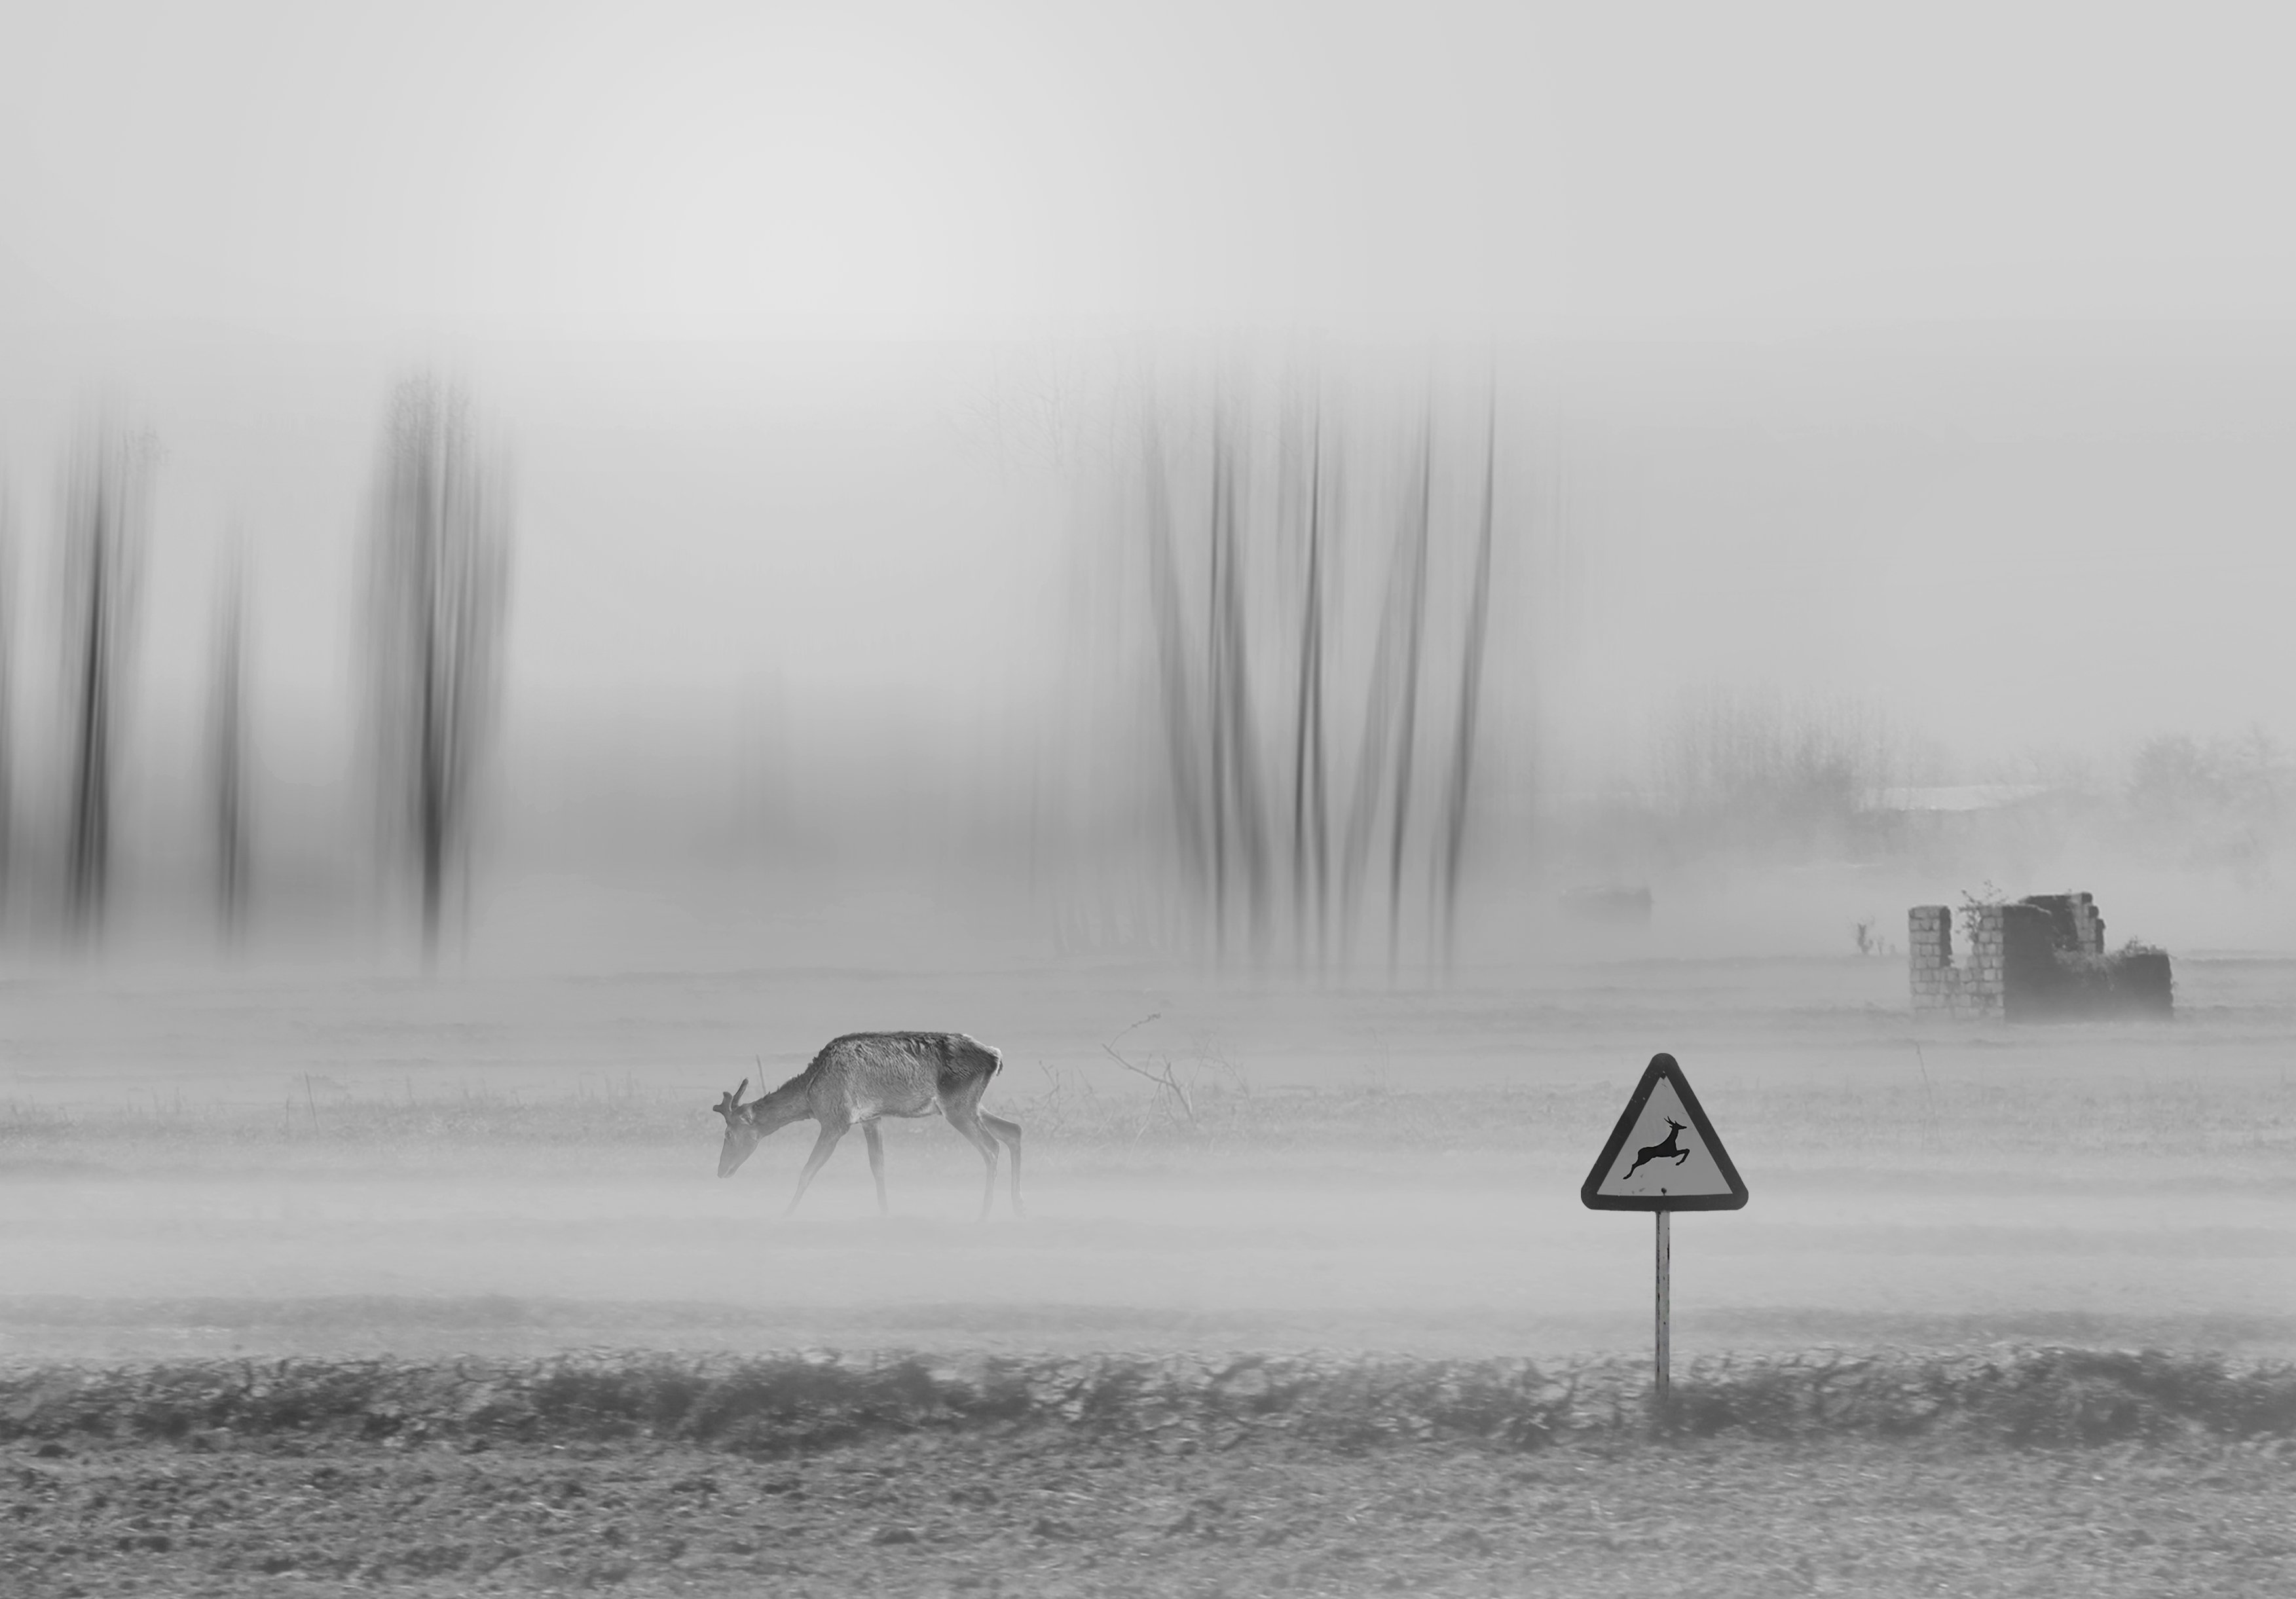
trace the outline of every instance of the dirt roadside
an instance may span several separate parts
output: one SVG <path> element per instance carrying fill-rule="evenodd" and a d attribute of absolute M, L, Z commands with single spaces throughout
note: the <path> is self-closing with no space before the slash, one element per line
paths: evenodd
<path fill-rule="evenodd" d="M 49 1366 L 0 1374 L 0 1591 L 41 1596 L 124 1593 L 1143 1594 L 2250 1595 L 2296 1588 L 2296 1374 L 2191 1357 L 1997 1349 L 1941 1355 L 1821 1351 L 1685 1374 L 1677 1435 L 1654 1440 L 1628 1363 L 1428 1362 L 1351 1357 L 1008 1358 L 807 1355 L 743 1360 L 598 1354 L 527 1363 L 217 1362 L 102 1370 Z"/>
<path fill-rule="evenodd" d="M 1107 1442 L 1071 1428 L 1029 1426 L 1002 1434 L 885 1436 L 775 1462 L 677 1445 L 266 1448 L 103 1444 L 45 1458 L 15 1445 L 0 1456 L 11 1501 L 0 1545 L 0 1588 L 26 1595 L 627 1593 L 636 1595 L 2259 1595 L 2296 1587 L 2296 1539 L 2287 1525 L 2296 1462 L 2252 1451 L 2140 1446 L 2067 1452 L 1986 1451 L 1903 1440 L 1698 1440 L 1677 1446 L 1519 1452 L 1453 1444 L 1347 1449 L 1297 1440 L 1243 1439 L 1223 1450 Z"/>

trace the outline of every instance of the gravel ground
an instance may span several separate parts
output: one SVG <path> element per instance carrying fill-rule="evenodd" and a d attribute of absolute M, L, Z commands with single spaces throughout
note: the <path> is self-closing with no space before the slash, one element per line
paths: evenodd
<path fill-rule="evenodd" d="M 1245 1439 L 1225 1449 L 1110 1441 L 1064 1425 L 1028 1424 L 988 1431 L 873 1438 L 784 1460 L 760 1460 L 676 1444 L 463 1446 L 15 1443 L 0 1455 L 7 1488 L 0 1590 L 26 1595 L 627 1593 L 722 1595 L 2231 1595 L 2296 1592 L 2296 1456 L 2277 1446 L 2132 1446 L 2049 1453 L 1852 1437 L 1787 1443 L 1735 1439 L 1535 1451 L 1415 1445 L 1351 1450 L 1295 1439 Z"/>
<path fill-rule="evenodd" d="M 1174 1595 L 2263 1595 L 2296 1589 L 2296 1372 L 2167 1353 L 2002 1348 L 1947 1352 L 1821 1350 L 1710 1365 L 1679 1382 L 1677 1434 L 1651 1436 L 1645 1374 L 1620 1360 L 1448 1362 L 1368 1357 L 999 1357 L 816 1351 L 758 1359 L 602 1352 L 537 1362 L 195 1362 L 106 1369 L 40 1365 L 0 1374 L 0 1595 L 458 1593 Z"/>

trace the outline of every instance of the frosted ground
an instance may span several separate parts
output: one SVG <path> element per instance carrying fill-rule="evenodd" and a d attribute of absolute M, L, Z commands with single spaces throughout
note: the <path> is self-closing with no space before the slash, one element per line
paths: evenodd
<path fill-rule="evenodd" d="M 1647 1347 L 1652 1238 L 1645 1218 L 1585 1211 L 1576 1190 L 1651 1052 L 1676 1053 L 1753 1193 L 1746 1210 L 1676 1218 L 1677 1358 L 1723 1349 L 2015 1339 L 2296 1353 L 2296 963 L 2267 956 L 2180 957 L 2176 1021 L 2134 1027 L 1916 1028 L 1895 958 L 1661 959 L 1618 956 L 1484 969 L 1329 993 L 1290 980 L 1223 984 L 1111 962 L 883 969 L 459 971 L 432 980 L 299 967 L 18 971 L 0 1012 L 0 1359 L 154 1357 L 191 1354 L 536 1353 L 585 1345 L 753 1350 L 808 1345 L 1062 1349 L 1342 1348 L 1474 1356 Z M 859 1138 L 839 1151 L 793 1219 L 782 1217 L 811 1128 L 779 1134 L 730 1182 L 715 1178 L 715 1097 L 742 1077 L 777 1083 L 835 1032 L 875 1026 L 957 1027 L 999 1046 L 1007 1067 L 986 1103 L 1026 1126 L 1029 1217 L 976 1225 L 979 1159 L 937 1119 L 888 1128 L 891 1218 L 877 1218 Z"/>

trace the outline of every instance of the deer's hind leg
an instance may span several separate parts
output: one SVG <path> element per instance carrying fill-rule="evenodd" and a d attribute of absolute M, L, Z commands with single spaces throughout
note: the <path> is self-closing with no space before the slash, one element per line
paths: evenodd
<path fill-rule="evenodd" d="M 862 1122 L 872 1174 L 875 1184 L 880 1216 L 889 1214 L 881 1134 L 874 1119 Z"/>
<path fill-rule="evenodd" d="M 1013 1210 L 1016 1217 L 1024 1214 L 1021 1187 L 1021 1128 L 1018 1124 L 981 1111 L 979 1118 L 986 1128 L 1005 1145 L 1010 1156 L 1010 1183 Z"/>
<path fill-rule="evenodd" d="M 983 1125 L 976 1106 L 958 1100 L 945 1106 L 945 1115 L 953 1127 L 982 1153 L 986 1166 L 982 1204 L 980 1219 L 986 1221 L 990 1210 L 999 1147 L 997 1140 Z"/>
<path fill-rule="evenodd" d="M 795 1193 L 784 1215 L 793 1214 L 809 1185 L 849 1128 L 850 1123 L 824 1123 L 821 1127 L 816 1144 L 800 1174 Z"/>

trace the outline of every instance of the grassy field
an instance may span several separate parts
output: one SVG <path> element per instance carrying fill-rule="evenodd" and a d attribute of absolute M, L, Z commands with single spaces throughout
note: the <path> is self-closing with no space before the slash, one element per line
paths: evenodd
<path fill-rule="evenodd" d="M 1603 962 L 1333 993 L 1131 970 L 462 974 L 430 983 L 292 972 L 18 975 L 0 1008 L 0 1375 L 39 1388 L 109 1366 L 230 1387 L 266 1361 L 390 1359 L 441 1374 L 603 1347 L 720 1361 L 807 1348 L 916 1349 L 935 1361 L 1251 1358 L 1600 1362 L 1641 1374 L 1651 1341 L 1651 1225 L 1581 1208 L 1576 1190 L 1651 1053 L 1677 1055 L 1753 1193 L 1747 1210 L 1674 1220 L 1674 1361 L 1709 1436 L 1567 1438 L 1548 1447 L 1401 1432 L 1377 1445 L 1235 1426 L 1110 1436 L 1053 1414 L 967 1427 L 899 1427 L 760 1453 L 693 1436 L 422 1436 L 363 1400 L 351 1431 L 206 1423 L 139 1431 L 125 1402 L 86 1429 L 0 1438 L 16 1505 L 0 1539 L 9 1578 L 31 1594 L 471 1592 L 1170 1594 L 2244 1595 L 2289 1586 L 2287 1427 L 2124 1425 L 2152 1401 L 2011 1384 L 2028 1412 L 2106 1418 L 2046 1434 L 1770 1429 L 1715 1375 L 1772 1357 L 1805 1374 L 1831 1362 L 2041 1345 L 2160 1349 L 2169 1370 L 2264 1369 L 2296 1353 L 2296 965 L 2257 959 L 2181 961 L 2177 1021 L 2128 1028 L 1916 1028 L 1894 960 Z M 794 1218 L 780 1214 L 809 1139 L 802 1128 L 771 1140 L 733 1182 L 714 1179 L 718 1092 L 791 1074 L 833 1033 L 874 1026 L 962 1027 L 1004 1051 L 989 1105 L 1026 1126 L 1029 1217 L 978 1223 L 979 1159 L 937 1120 L 887 1129 L 893 1215 L 880 1219 L 858 1141 L 837 1154 Z"/>
<path fill-rule="evenodd" d="M 482 1349 L 521 1354 L 603 1341 L 685 1348 L 985 1339 L 999 1347 L 1357 1347 L 1469 1355 L 1634 1347 L 1648 1337 L 1649 1225 L 1579 1208 L 1575 1190 L 1650 1052 L 1677 1054 L 1754 1193 L 1745 1211 L 1676 1220 L 1677 1349 L 2024 1337 L 2296 1352 L 2296 967 L 2253 959 L 2183 963 L 2177 1021 L 2136 1028 L 1915 1029 L 1895 961 L 1618 962 L 1380 991 L 1200 986 L 1145 972 L 686 973 L 385 982 L 313 975 L 20 980 L 12 986 L 0 1106 L 0 1357 Z M 715 1096 L 739 1077 L 778 1081 L 837 1029 L 955 1022 L 1001 1046 L 1008 1063 L 988 1102 L 1026 1126 L 1029 1218 L 974 1226 L 979 1160 L 938 1120 L 888 1128 L 893 1217 L 877 1219 L 860 1149 L 840 1150 L 793 1219 L 781 1215 L 808 1133 L 781 1134 L 731 1183 L 714 1179 Z"/>

